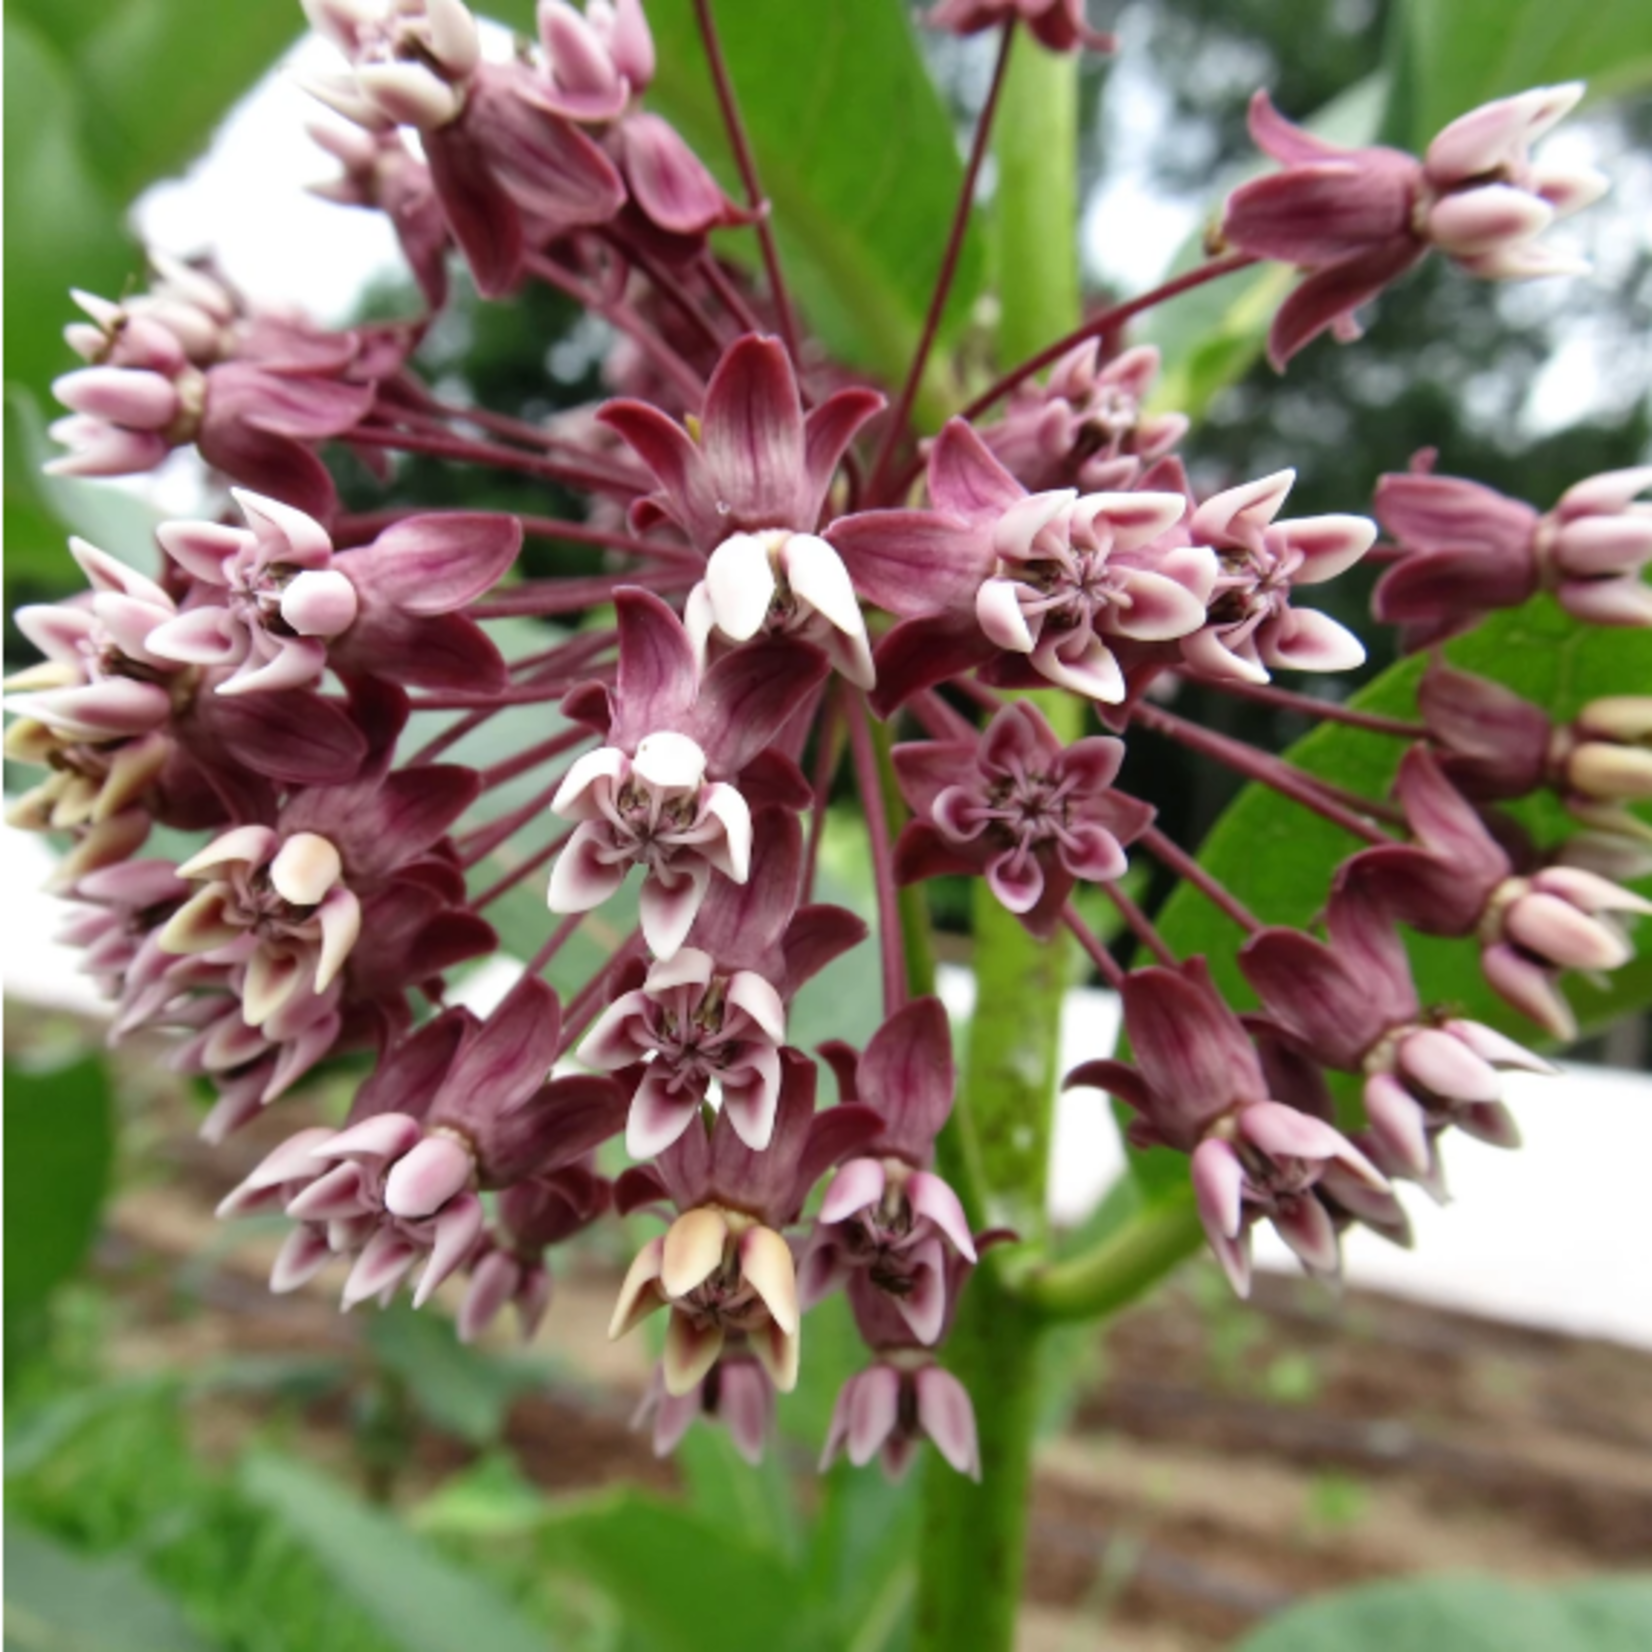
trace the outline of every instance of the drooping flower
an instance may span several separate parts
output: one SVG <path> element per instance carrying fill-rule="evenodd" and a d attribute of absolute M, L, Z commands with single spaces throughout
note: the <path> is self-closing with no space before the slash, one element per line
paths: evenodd
<path fill-rule="evenodd" d="M 781 1090 L 771 1144 L 760 1155 L 745 1146 L 724 1113 L 709 1128 L 691 1127 L 659 1156 L 656 1169 L 635 1168 L 622 1177 L 617 1191 L 622 1210 L 656 1198 L 668 1198 L 679 1213 L 663 1237 L 652 1239 L 637 1256 L 619 1291 L 609 1336 L 622 1337 L 658 1308 L 670 1309 L 662 1375 L 667 1394 L 680 1397 L 694 1391 L 717 1360 L 731 1334 L 740 1333 L 779 1391 L 788 1393 L 797 1383 L 801 1316 L 795 1262 L 782 1230 L 796 1219 L 806 1194 L 826 1168 L 875 1134 L 879 1122 L 866 1108 L 842 1106 L 814 1115 L 814 1065 L 794 1051 L 783 1052 Z"/>
<path fill-rule="evenodd" d="M 1124 874 L 1124 847 L 1152 822 L 1151 807 L 1111 788 L 1124 756 L 1123 743 L 1112 738 L 1084 738 L 1064 748 L 1038 708 L 1019 701 L 1000 710 L 979 738 L 927 742 L 894 747 L 893 758 L 902 793 L 916 818 L 904 828 L 896 850 L 896 876 L 904 882 L 951 872 L 983 873 L 997 898 L 1038 936 L 1053 934 L 1076 881 L 1108 881 Z"/>
<path fill-rule="evenodd" d="M 1343 343 L 1360 336 L 1355 312 L 1437 247 L 1471 274 L 1499 280 L 1578 272 L 1580 265 L 1536 243 L 1551 221 L 1588 205 L 1603 192 L 1606 182 L 1591 170 L 1533 168 L 1526 148 L 1576 105 L 1582 86 L 1543 87 L 1483 106 L 1453 122 L 1433 140 L 1423 161 L 1385 146 L 1345 149 L 1286 121 L 1260 90 L 1250 104 L 1250 129 L 1255 142 L 1284 169 L 1240 186 L 1225 204 L 1218 237 L 1223 244 L 1258 257 L 1294 264 L 1307 272 L 1274 318 L 1267 348 L 1276 369 L 1323 331 L 1332 330 Z"/>
<path fill-rule="evenodd" d="M 1548 1064 L 1488 1026 L 1420 1006 L 1403 943 L 1380 910 L 1366 896 L 1345 890 L 1332 898 L 1327 911 L 1328 944 L 1300 931 L 1270 927 L 1250 939 L 1238 959 L 1270 1017 L 1328 1067 L 1364 1075 L 1363 1099 L 1371 1133 L 1382 1145 L 1384 1163 L 1440 1193 L 1443 1189 L 1435 1141 L 1449 1125 L 1496 1146 L 1516 1146 L 1519 1133 L 1502 1099 L 1502 1071 L 1552 1072 Z"/>
<path fill-rule="evenodd" d="M 925 997 L 909 1004 L 886 1021 L 851 1067 L 851 1051 L 832 1050 L 843 1100 L 871 1108 L 883 1126 L 864 1154 L 846 1161 L 829 1186 L 804 1263 L 801 1284 L 806 1306 L 855 1275 L 864 1275 L 874 1288 L 886 1294 L 921 1345 L 933 1345 L 948 1317 L 948 1252 L 974 1263 L 976 1249 L 961 1202 L 949 1184 L 932 1170 L 934 1139 L 951 1111 L 956 1081 L 946 1014 L 938 999 Z"/>
<path fill-rule="evenodd" d="M 1590 871 L 1557 864 L 1522 875 L 1471 805 L 1453 787 L 1430 752 L 1415 746 L 1403 758 L 1395 788 L 1415 841 L 1361 850 L 1338 873 L 1337 888 L 1365 899 L 1423 934 L 1478 937 L 1485 977 L 1500 995 L 1558 1039 L 1575 1037 L 1575 1021 L 1555 982 L 1565 969 L 1608 970 L 1622 966 L 1633 955 L 1621 925 L 1629 916 L 1652 913 L 1652 903 Z"/>
<path fill-rule="evenodd" d="M 1240 1020 L 1220 998 L 1201 959 L 1172 968 L 1159 966 L 1131 972 L 1123 986 L 1125 1025 L 1136 1066 L 1110 1059 L 1087 1062 L 1068 1075 L 1067 1084 L 1103 1088 L 1133 1109 L 1128 1135 L 1137 1146 L 1166 1146 L 1190 1155 L 1190 1170 L 1207 1239 L 1238 1294 L 1249 1294 L 1251 1227 L 1266 1218 L 1312 1274 L 1333 1278 L 1341 1269 L 1336 1225 L 1315 1189 L 1334 1169 L 1381 1192 L 1388 1183 L 1372 1163 L 1330 1123 L 1270 1097 L 1259 1056 Z"/>

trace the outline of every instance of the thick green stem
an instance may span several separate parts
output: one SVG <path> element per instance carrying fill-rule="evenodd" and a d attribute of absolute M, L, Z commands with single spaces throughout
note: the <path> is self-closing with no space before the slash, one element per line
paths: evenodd
<path fill-rule="evenodd" d="M 1008 1289 L 1007 1276 L 1020 1245 L 989 1253 L 966 1293 L 947 1348 L 947 1363 L 972 1394 L 980 1436 L 983 1482 L 976 1486 L 934 1460 L 927 1469 L 915 1648 L 920 1652 L 1011 1652 L 1021 1591 L 1034 1433 L 1039 1410 L 1040 1314 Z M 976 992 L 958 1104 L 937 1148 L 942 1173 L 956 1177 L 973 1219 L 1012 1226 L 1035 1252 L 1042 1239 L 1061 1005 L 1071 977 L 1067 939 L 1038 944 L 979 882 L 974 905 Z M 1013 46 L 994 139 L 999 178 L 992 210 L 1002 310 L 998 344 L 1004 360 L 1016 360 L 1072 327 L 1080 314 L 1076 251 L 1076 61 L 1046 54 L 1024 35 Z M 1080 732 L 1080 708 L 1053 695 L 1038 698 L 1064 741 Z"/>
<path fill-rule="evenodd" d="M 1012 1284 L 1020 1303 L 1042 1323 L 1094 1319 L 1110 1314 L 1136 1299 L 1197 1250 L 1203 1233 L 1192 1197 L 1151 1205 L 1091 1249 L 1058 1262 L 1034 1266 L 1017 1276 Z"/>

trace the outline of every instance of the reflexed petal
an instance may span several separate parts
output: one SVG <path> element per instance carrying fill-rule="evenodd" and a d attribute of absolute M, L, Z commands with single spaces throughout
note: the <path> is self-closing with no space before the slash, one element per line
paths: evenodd
<path fill-rule="evenodd" d="M 855 1377 L 846 1385 L 847 1415 L 846 1443 L 849 1460 L 855 1467 L 865 1467 L 878 1452 L 897 1425 L 901 1382 L 900 1374 L 889 1365 L 877 1364 Z"/>
<path fill-rule="evenodd" d="M 920 1426 L 947 1462 L 958 1472 L 979 1481 L 981 1474 L 976 1424 L 969 1393 L 957 1379 L 941 1367 L 932 1365 L 921 1368 L 913 1377 Z"/>
<path fill-rule="evenodd" d="M 1288 1202 L 1271 1216 L 1274 1229 L 1312 1273 L 1333 1278 L 1340 1273 L 1341 1259 L 1336 1229 L 1326 1209 L 1311 1192 Z"/>
<path fill-rule="evenodd" d="M 807 489 L 802 408 L 788 355 L 778 339 L 747 334 L 727 351 L 708 385 L 702 418 L 702 452 L 716 485 L 719 501 L 739 519 L 762 519 L 802 530 L 814 525 L 791 519 Z"/>

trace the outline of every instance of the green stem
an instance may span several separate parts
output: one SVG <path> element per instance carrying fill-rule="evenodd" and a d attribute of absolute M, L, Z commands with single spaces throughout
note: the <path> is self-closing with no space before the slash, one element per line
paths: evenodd
<path fill-rule="evenodd" d="M 1010 1289 L 1006 1257 L 1020 1246 L 989 1252 L 965 1294 L 947 1348 L 947 1363 L 972 1394 L 980 1439 L 983 1483 L 975 1486 L 935 1460 L 927 1469 L 915 1646 L 918 1652 L 1011 1652 L 1020 1599 L 1035 1427 L 1038 1419 L 1041 1315 Z M 1061 1007 L 1071 976 L 1068 937 L 1048 945 L 1035 942 L 979 881 L 974 902 L 976 992 L 958 1104 L 937 1145 L 937 1165 L 957 1185 L 973 1220 L 1011 1225 L 1034 1248 L 1042 1238 Z M 1077 61 L 1045 53 L 1023 34 L 1012 48 L 994 140 L 999 175 L 992 213 L 1002 314 L 998 343 L 1003 360 L 1017 360 L 1074 326 L 1079 314 L 1076 232 Z M 1082 711 L 1068 696 L 1037 697 L 1063 741 L 1081 732 Z"/>
<path fill-rule="evenodd" d="M 1057 1262 L 1033 1266 L 1017 1276 L 1012 1287 L 1022 1306 L 1041 1322 L 1049 1323 L 1100 1318 L 1135 1300 L 1198 1249 L 1203 1234 L 1193 1200 L 1177 1198 L 1149 1206 L 1090 1249 Z"/>

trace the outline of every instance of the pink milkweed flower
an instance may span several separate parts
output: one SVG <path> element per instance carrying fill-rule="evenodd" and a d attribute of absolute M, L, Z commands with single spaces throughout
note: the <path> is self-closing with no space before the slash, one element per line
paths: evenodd
<path fill-rule="evenodd" d="M 1534 166 L 1527 150 L 1577 105 L 1586 90 L 1581 82 L 1532 89 L 1479 107 L 1449 124 L 1429 144 L 1423 164 L 1424 187 L 1415 209 L 1419 233 L 1472 274 L 1492 279 L 1525 279 L 1544 275 L 1586 273 L 1589 265 L 1539 245 L 1538 238 L 1550 224 L 1595 202 L 1607 191 L 1608 181 L 1593 169 Z"/>
<path fill-rule="evenodd" d="M 764 751 L 818 686 L 828 669 L 824 656 L 808 645 L 759 641 L 719 659 L 702 677 L 690 639 L 676 615 L 656 596 L 628 588 L 618 592 L 619 666 L 613 691 L 598 690 L 608 743 L 576 761 L 552 802 L 553 811 L 579 823 L 551 873 L 549 899 L 553 911 L 589 911 L 613 895 L 635 863 L 646 868 L 640 909 L 645 940 L 663 962 L 683 944 L 715 871 L 739 883 L 748 877 L 752 838 L 750 808 L 737 783 L 743 769 Z"/>
<path fill-rule="evenodd" d="M 621 996 L 605 1012 L 580 1045 L 579 1058 L 600 1070 L 613 1071 L 647 1061 L 648 1065 L 632 1104 L 625 1145 L 634 1159 L 652 1158 L 697 1122 L 709 1085 L 715 1080 L 734 1127 L 750 1148 L 762 1150 L 771 1138 L 780 1085 L 780 1050 L 785 1041 L 786 1009 L 772 984 L 750 970 L 720 974 L 711 955 L 692 946 L 683 946 L 666 962 L 654 964 L 640 988 Z"/>
<path fill-rule="evenodd" d="M 560 1012 L 554 992 L 529 976 L 482 1022 L 464 1012 L 448 1012 L 397 1047 L 362 1088 L 343 1129 L 310 1145 L 308 1175 L 282 1159 L 282 1203 L 288 1215 L 305 1224 L 325 1226 L 329 1250 L 355 1257 L 344 1291 L 344 1307 L 391 1292 L 422 1258 L 426 1261 L 413 1304 L 420 1307 L 441 1282 L 477 1255 L 485 1218 L 477 1192 L 509 1187 L 575 1163 L 615 1132 L 624 1102 L 612 1081 L 588 1077 L 546 1079 L 560 1037 Z M 244 1191 L 256 1192 L 270 1177 L 262 1167 L 221 1206 L 224 1214 L 240 1213 Z"/>
<path fill-rule="evenodd" d="M 1188 530 L 1195 544 L 1211 546 L 1220 563 L 1204 625 L 1181 639 L 1181 652 L 1192 666 L 1210 675 L 1266 683 L 1271 668 L 1326 672 L 1351 669 L 1364 662 L 1365 648 L 1352 632 L 1321 612 L 1291 606 L 1294 587 L 1328 581 L 1358 561 L 1376 540 L 1376 524 L 1363 517 L 1332 515 L 1274 521 L 1296 476 L 1289 470 L 1213 495 L 1195 510 Z"/>
<path fill-rule="evenodd" d="M 621 400 L 606 403 L 597 416 L 624 439 L 658 480 L 662 491 L 632 509 L 635 526 L 669 518 L 708 558 L 706 577 L 688 599 L 689 630 L 701 645 L 712 632 L 737 643 L 765 633 L 792 635 L 825 647 L 834 664 L 861 687 L 870 684 L 872 669 L 865 625 L 852 584 L 834 547 L 814 535 L 837 467 L 859 428 L 885 404 L 880 393 L 856 386 L 837 391 L 805 416 L 791 361 L 779 340 L 747 334 L 726 351 L 709 384 L 695 434 L 644 402 Z"/>
<path fill-rule="evenodd" d="M 1092 338 L 1058 359 L 1044 382 L 1024 381 L 1010 395 L 1002 421 L 978 428 L 979 435 L 998 460 L 1032 493 L 1075 485 L 1084 493 L 1124 490 L 1136 485 L 1147 466 L 1171 453 L 1188 429 L 1189 419 L 1180 413 L 1147 414 L 1144 406 L 1160 368 L 1160 353 L 1153 345 L 1135 346 L 1103 364 L 1101 340 Z"/>
<path fill-rule="evenodd" d="M 306 129 L 312 139 L 342 164 L 344 176 L 308 186 L 311 194 L 334 203 L 383 212 L 392 226 L 410 270 L 431 312 L 446 304 L 449 290 L 447 259 L 450 237 L 447 220 L 436 195 L 428 167 L 412 153 L 399 130 L 371 132 L 360 127 L 311 124 Z"/>
<path fill-rule="evenodd" d="M 1517 1146 L 1519 1133 L 1502 1099 L 1502 1071 L 1552 1072 L 1550 1065 L 1491 1028 L 1438 1011 L 1423 1012 L 1415 990 L 1404 945 L 1388 920 L 1363 896 L 1345 891 L 1333 896 L 1327 911 L 1329 945 L 1295 929 L 1269 928 L 1250 939 L 1238 960 L 1269 1016 L 1326 1066 L 1364 1075 L 1363 1099 L 1371 1132 L 1382 1145 L 1384 1167 L 1443 1193 L 1434 1141 L 1449 1125 L 1496 1146 Z"/>
<path fill-rule="evenodd" d="M 1417 700 L 1441 769 L 1466 798 L 1488 800 L 1524 797 L 1540 789 L 1550 779 L 1558 735 L 1546 712 L 1499 684 L 1450 668 L 1437 658 L 1431 661 L 1418 687 Z"/>
<path fill-rule="evenodd" d="M 837 1398 L 819 1466 L 822 1473 L 843 1453 L 855 1467 L 862 1467 L 878 1456 L 887 1479 L 898 1482 L 908 1470 L 919 1443 L 928 1438 L 952 1468 L 978 1482 L 982 1476 L 973 1406 L 966 1389 L 952 1374 L 926 1357 L 893 1351 L 846 1381 Z"/>
<path fill-rule="evenodd" d="M 79 291 L 73 296 L 92 320 L 66 328 L 67 341 L 93 366 L 61 377 L 53 388 L 72 413 L 51 427 L 51 434 L 72 450 L 47 466 L 55 475 L 128 475 L 152 468 L 174 447 L 194 443 L 204 461 L 237 481 L 316 514 L 327 515 L 337 504 L 328 469 L 312 449 L 316 443 L 345 435 L 367 415 L 375 399 L 375 381 L 399 366 L 414 337 L 395 325 L 331 334 L 276 317 L 248 315 L 231 291 L 207 272 L 156 257 L 161 279 L 150 292 L 117 305 Z M 176 405 L 169 420 L 156 424 L 168 394 Z"/>
<path fill-rule="evenodd" d="M 1377 617 L 1404 625 L 1407 642 L 1416 647 L 1451 636 L 1491 610 L 1519 605 L 1544 588 L 1569 612 L 1588 623 L 1630 626 L 1652 625 L 1652 596 L 1640 575 L 1652 558 L 1652 504 L 1636 499 L 1652 485 L 1652 466 L 1605 473 L 1572 486 L 1548 514 L 1469 480 L 1431 475 L 1432 453 L 1419 454 L 1411 472 L 1382 477 L 1374 509 L 1405 555 L 1385 572 L 1374 594 Z"/>
<path fill-rule="evenodd" d="M 637 1159 L 652 1158 L 696 1122 L 713 1081 L 719 1086 L 722 1110 L 745 1145 L 760 1152 L 770 1144 L 778 1102 L 788 1001 L 810 977 L 867 933 L 865 923 L 839 907 L 800 905 L 804 868 L 802 830 L 794 813 L 773 807 L 759 814 L 750 876 L 742 886 L 720 880 L 708 894 L 684 945 L 668 963 L 656 963 L 634 987 L 622 975 L 619 993 L 579 1046 L 579 1058 L 602 1071 L 633 1073 L 635 1086 L 627 1130 L 627 1150 Z"/>
<path fill-rule="evenodd" d="M 7 679 L 7 689 L 25 691 L 10 707 L 71 739 L 98 741 L 147 735 L 169 722 L 178 701 L 193 692 L 194 681 L 182 665 L 150 649 L 147 638 L 176 615 L 175 603 L 160 586 L 85 541 L 71 537 L 68 547 L 91 585 L 91 592 L 63 603 L 26 605 L 15 612 L 19 630 L 46 655 L 46 661 Z"/>
<path fill-rule="evenodd" d="M 1065 1083 L 1103 1088 L 1134 1110 L 1128 1135 L 1137 1146 L 1163 1145 L 1191 1155 L 1190 1169 L 1205 1234 L 1237 1293 L 1249 1294 L 1251 1226 L 1265 1216 L 1313 1275 L 1334 1278 L 1341 1268 L 1336 1226 L 1315 1188 L 1334 1169 L 1383 1193 L 1389 1186 L 1377 1168 L 1331 1124 L 1270 1097 L 1262 1064 L 1242 1022 L 1217 994 L 1203 960 L 1194 958 L 1173 969 L 1159 966 L 1131 972 L 1123 987 L 1125 1025 L 1137 1066 L 1110 1059 L 1087 1062 L 1069 1074 Z"/>
<path fill-rule="evenodd" d="M 179 875 L 202 884 L 199 890 L 169 921 L 159 936 L 162 949 L 181 954 L 210 953 L 218 960 L 247 965 L 243 1009 L 248 1026 L 259 1027 L 301 992 L 323 993 L 339 974 L 360 931 L 360 900 L 344 881 L 340 852 L 328 839 L 306 831 L 283 837 L 272 828 L 257 825 L 233 828 L 179 867 Z"/>
<path fill-rule="evenodd" d="M 1415 841 L 1359 851 L 1340 870 L 1336 886 L 1368 900 L 1423 934 L 1479 937 L 1487 982 L 1503 997 L 1557 1039 L 1576 1037 L 1576 1023 L 1555 982 L 1564 969 L 1607 970 L 1622 966 L 1634 954 L 1620 922 L 1624 917 L 1652 912 L 1652 903 L 1590 871 L 1557 864 L 1523 877 L 1474 809 L 1453 787 L 1430 752 L 1415 746 L 1405 755 L 1394 787 Z"/>
<path fill-rule="evenodd" d="M 518 521 L 479 512 L 418 516 L 393 524 L 369 545 L 337 552 L 322 524 L 303 512 L 247 490 L 231 490 L 246 526 L 170 521 L 156 531 L 164 550 L 195 582 L 182 614 L 150 635 L 155 652 L 181 663 L 219 668 L 216 693 L 233 695 L 316 684 L 329 664 L 419 686 L 475 689 L 504 682 L 504 663 L 479 627 L 456 611 L 496 583 L 515 558 L 523 535 Z"/>
<path fill-rule="evenodd" d="M 813 1062 L 790 1050 L 783 1052 L 781 1092 L 770 1146 L 760 1154 L 747 1147 L 722 1112 L 709 1127 L 692 1126 L 660 1155 L 654 1168 L 635 1167 L 620 1178 L 615 1195 L 622 1213 L 657 1198 L 668 1198 L 681 1214 L 638 1254 L 622 1285 L 610 1328 L 611 1339 L 623 1336 L 659 1307 L 670 1308 L 662 1376 L 667 1393 L 679 1397 L 694 1390 L 717 1360 L 730 1336 L 740 1332 L 780 1393 L 792 1390 L 798 1374 L 801 1311 L 793 1253 L 781 1230 L 797 1219 L 805 1196 L 826 1168 L 876 1134 L 878 1121 L 868 1108 L 841 1105 L 815 1115 Z"/>
<path fill-rule="evenodd" d="M 1084 18 L 1084 0 L 941 0 L 924 15 L 925 25 L 966 37 L 990 29 L 1021 21 L 1044 48 L 1063 54 L 1082 48 L 1100 52 L 1112 52 L 1117 44 L 1114 35 L 1092 29 Z"/>
<path fill-rule="evenodd" d="M 326 105 L 371 132 L 404 125 L 418 130 L 431 181 L 451 230 L 484 297 L 498 297 L 517 285 L 526 252 L 575 227 L 607 223 L 626 202 L 625 183 L 601 149 L 552 107 L 549 88 L 525 62 L 483 63 L 475 18 L 456 0 L 305 0 L 311 21 L 350 61 L 348 73 L 310 78 L 305 88 Z"/>
<path fill-rule="evenodd" d="M 1297 265 L 1308 273 L 1276 315 L 1269 335 L 1269 358 L 1277 368 L 1328 328 L 1344 343 L 1360 335 L 1355 313 L 1436 246 L 1471 274 L 1498 280 L 1577 272 L 1584 266 L 1536 245 L 1536 238 L 1554 219 L 1587 205 L 1604 191 L 1606 180 L 1589 170 L 1538 171 L 1529 165 L 1525 146 L 1562 118 L 1582 94 L 1581 84 L 1538 89 L 1484 106 L 1452 123 L 1432 141 L 1424 161 L 1382 146 L 1347 149 L 1317 137 L 1281 117 L 1263 91 L 1252 99 L 1249 125 L 1255 142 L 1285 169 L 1240 186 L 1225 205 L 1218 234 L 1221 242 L 1251 255 Z"/>
<path fill-rule="evenodd" d="M 343 52 L 351 63 L 351 75 L 338 83 L 320 82 L 331 100 L 349 104 L 362 124 L 407 124 L 420 129 L 438 127 L 454 119 L 463 107 L 465 84 L 481 62 L 481 42 L 476 20 L 460 0 L 301 0 L 313 29 Z"/>
<path fill-rule="evenodd" d="M 892 755 L 903 796 L 916 817 L 903 830 L 896 848 L 896 877 L 904 883 L 960 870 L 984 874 L 995 896 L 1036 935 L 1052 935 L 1076 881 L 1106 881 L 1122 876 L 1127 866 L 1124 847 L 1148 827 L 1155 811 L 1149 806 L 1111 788 L 1124 756 L 1123 742 L 1102 736 L 1082 739 L 1064 748 L 1039 709 L 1020 701 L 1002 708 L 979 737 L 896 746 Z"/>
<path fill-rule="evenodd" d="M 947 1250 L 973 1264 L 977 1252 L 961 1202 L 948 1183 L 931 1170 L 934 1139 L 952 1109 L 956 1079 L 946 1014 L 938 999 L 923 997 L 886 1020 L 851 1069 L 848 1051 L 833 1051 L 843 1100 L 872 1109 L 883 1125 L 865 1155 L 845 1161 L 828 1189 L 802 1271 L 803 1300 L 808 1306 L 857 1273 L 889 1297 L 915 1338 L 927 1347 L 939 1339 L 948 1316 Z"/>
<path fill-rule="evenodd" d="M 583 1160 L 535 1175 L 505 1188 L 497 1198 L 497 1224 L 470 1260 L 468 1285 L 455 1322 L 460 1341 L 474 1342 L 508 1305 L 514 1308 L 521 1340 L 531 1342 L 551 1304 L 553 1285 L 544 1254 L 547 1248 L 570 1238 L 609 1212 L 612 1206 L 612 1183 Z"/>
<path fill-rule="evenodd" d="M 537 15 L 548 83 L 541 93 L 546 106 L 571 120 L 601 129 L 607 147 L 626 181 L 631 200 L 644 219 L 668 236 L 702 238 L 711 228 L 749 221 L 749 216 L 734 205 L 670 123 L 639 108 L 639 101 L 655 74 L 655 46 L 640 0 L 596 0 L 581 13 L 563 0 L 540 0 Z"/>
<path fill-rule="evenodd" d="M 774 1426 L 775 1386 L 761 1361 L 740 1351 L 735 1337 L 697 1385 L 679 1396 L 668 1391 L 663 1365 L 657 1365 L 630 1425 L 635 1429 L 651 1427 L 651 1443 L 656 1458 L 669 1457 L 696 1420 L 722 1424 L 739 1455 L 754 1468 L 761 1463 Z"/>
<path fill-rule="evenodd" d="M 973 665 L 989 664 L 992 678 L 1018 687 L 1048 681 L 1104 703 L 1121 702 L 1127 693 L 1118 648 L 1177 639 L 1202 626 L 1217 569 L 1215 554 L 1172 533 L 1188 511 L 1182 493 L 1144 491 L 1080 495 L 1069 489 L 1029 495 L 963 420 L 953 419 L 934 442 L 928 461 L 929 510 L 878 510 L 838 519 L 827 532 L 863 597 L 908 621 L 891 632 L 877 651 L 880 684 L 874 701 L 885 714 L 916 690 Z"/>

